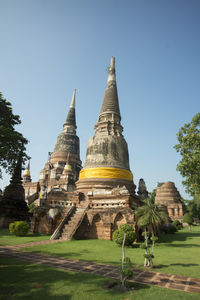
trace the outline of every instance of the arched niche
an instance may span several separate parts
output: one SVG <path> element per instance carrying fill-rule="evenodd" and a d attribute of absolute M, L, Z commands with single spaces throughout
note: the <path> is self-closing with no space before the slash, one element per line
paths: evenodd
<path fill-rule="evenodd" d="M 40 233 L 41 234 L 51 234 L 52 228 L 52 222 L 50 218 L 45 212 L 44 212 L 40 214 L 37 219 L 37 228 L 36 232 Z"/>
<path fill-rule="evenodd" d="M 125 216 L 120 212 L 116 215 L 116 216 L 113 223 L 112 228 L 112 232 L 113 232 L 118 229 L 121 224 L 123 224 L 127 223 L 126 220 Z"/>
<path fill-rule="evenodd" d="M 98 214 L 96 214 L 93 218 L 92 220 L 90 234 L 90 238 L 99 239 L 103 239 L 104 237 L 104 229 L 103 222 L 100 215 Z"/>

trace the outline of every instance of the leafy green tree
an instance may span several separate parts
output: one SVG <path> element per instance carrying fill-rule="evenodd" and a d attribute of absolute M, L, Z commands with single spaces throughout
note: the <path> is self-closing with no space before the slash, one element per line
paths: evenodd
<path fill-rule="evenodd" d="M 177 134 L 178 144 L 173 147 L 179 152 L 182 158 L 178 165 L 177 164 L 177 169 L 184 178 L 183 184 L 185 185 L 186 191 L 192 195 L 200 195 L 200 113 L 197 113 L 192 119 L 191 123 L 186 123 L 179 131 Z"/>
<path fill-rule="evenodd" d="M 133 233 L 133 229 L 131 225 L 127 224 L 121 224 L 119 228 L 120 229 L 115 230 L 112 237 L 114 242 L 120 246 L 123 244 L 124 237 L 124 233 L 125 235 L 126 233 L 125 246 L 132 246 L 132 245 L 135 239 L 136 241 L 136 235 L 134 231 Z"/>
<path fill-rule="evenodd" d="M 2 176 L 2 168 L 4 168 L 6 172 L 12 173 L 13 169 L 15 166 L 19 156 L 19 153 L 22 157 L 23 161 L 27 158 L 25 145 L 28 143 L 28 139 L 24 138 L 22 134 L 15 130 L 15 126 L 21 123 L 19 115 L 14 115 L 12 111 L 12 107 L 10 102 L 5 100 L 0 92 L 0 179 Z"/>
<path fill-rule="evenodd" d="M 197 218 L 200 219 L 200 208 L 198 204 L 193 200 L 190 200 L 190 202 L 187 206 L 186 208 L 187 210 L 193 218 Z"/>
<path fill-rule="evenodd" d="M 151 198 L 146 198 L 148 199 L 143 200 L 143 205 L 137 208 L 135 212 L 135 216 L 136 222 L 137 225 L 144 230 L 143 234 L 145 241 L 144 246 L 145 250 L 145 254 L 144 255 L 145 259 L 144 266 L 152 266 L 153 264 L 153 260 L 152 260 L 154 256 L 153 254 L 154 244 L 157 238 L 155 235 L 161 230 L 159 228 L 162 223 L 168 223 L 168 217 L 165 211 L 161 211 Z M 152 237 L 153 245 L 152 249 L 152 253 L 151 253 L 148 241 L 151 233 Z"/>

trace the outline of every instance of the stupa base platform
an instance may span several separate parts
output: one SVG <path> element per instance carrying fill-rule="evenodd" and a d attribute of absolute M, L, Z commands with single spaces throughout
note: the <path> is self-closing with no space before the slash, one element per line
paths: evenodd
<path fill-rule="evenodd" d="M 120 187 L 126 187 L 127 191 L 128 189 L 129 194 L 133 195 L 135 192 L 135 188 L 136 188 L 135 184 L 131 181 L 130 181 L 123 179 L 118 178 L 114 179 L 110 178 L 86 178 L 76 182 L 76 188 L 78 192 L 81 192 L 86 193 L 97 189 L 112 190 L 113 188 Z"/>

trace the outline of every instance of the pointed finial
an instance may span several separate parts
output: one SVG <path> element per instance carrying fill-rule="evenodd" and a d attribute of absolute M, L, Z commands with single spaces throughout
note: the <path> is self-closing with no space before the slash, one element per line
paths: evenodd
<path fill-rule="evenodd" d="M 74 89 L 73 92 L 72 100 L 70 105 L 67 117 L 65 122 L 63 126 L 65 130 L 65 126 L 67 125 L 68 126 L 74 126 L 76 130 L 76 123 L 75 108 L 75 99 L 76 89 Z"/>
<path fill-rule="evenodd" d="M 75 108 L 75 100 L 76 90 L 74 87 L 72 99 L 70 106 L 70 107 Z"/>
<path fill-rule="evenodd" d="M 69 151 L 67 155 L 67 159 L 66 163 L 69 164 L 70 158 L 70 154 Z"/>
<path fill-rule="evenodd" d="M 111 59 L 109 70 L 108 77 L 108 81 L 113 81 L 113 80 L 115 81 L 116 80 L 115 65 L 115 57 L 112 56 Z"/>
<path fill-rule="evenodd" d="M 29 159 L 26 167 L 26 170 L 30 170 L 30 161 Z"/>

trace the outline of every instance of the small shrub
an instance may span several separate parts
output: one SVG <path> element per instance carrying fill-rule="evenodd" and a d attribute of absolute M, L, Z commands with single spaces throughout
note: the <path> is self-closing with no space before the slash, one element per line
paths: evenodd
<path fill-rule="evenodd" d="M 9 229 L 10 233 L 15 235 L 18 236 L 23 236 L 27 235 L 27 234 L 29 230 L 29 224 L 27 222 L 23 221 L 17 221 L 13 223 L 12 222 L 9 226 Z"/>
<path fill-rule="evenodd" d="M 164 233 L 169 234 L 175 234 L 173 233 L 177 232 L 177 228 L 172 224 L 166 224 L 168 225 L 164 225 L 163 228 Z"/>
<path fill-rule="evenodd" d="M 171 223 L 179 230 L 182 229 L 182 224 L 179 220 L 175 220 Z"/>
<path fill-rule="evenodd" d="M 120 231 L 124 231 L 122 232 L 127 233 L 129 231 L 133 231 L 133 229 L 131 225 L 127 224 L 121 224 L 119 227 Z"/>
<path fill-rule="evenodd" d="M 14 234 L 15 224 L 16 223 L 10 223 L 9 226 L 9 230 L 11 234 Z"/>
<path fill-rule="evenodd" d="M 122 245 L 124 236 L 124 233 L 126 233 L 126 237 L 125 244 L 127 246 L 131 246 L 136 238 L 136 236 L 135 232 L 133 232 L 132 226 L 127 224 L 121 224 L 118 230 L 114 231 L 112 238 L 114 242 L 120 246 Z"/>
<path fill-rule="evenodd" d="M 124 277 L 129 278 L 133 275 L 132 266 L 132 265 L 131 261 L 129 257 L 126 257 L 124 261 L 124 265 L 122 270 L 121 268 L 121 272 L 122 272 Z"/>
<path fill-rule="evenodd" d="M 122 262 L 122 265 L 120 269 L 120 278 L 122 287 L 126 288 L 126 280 L 132 276 L 133 274 L 132 268 L 132 264 L 130 258 L 127 257 L 126 256 Z"/>

